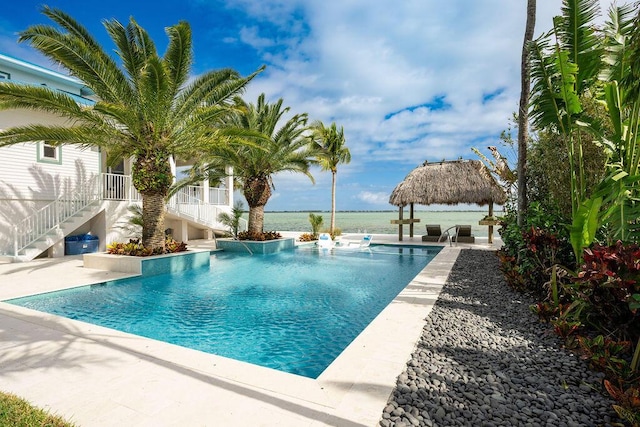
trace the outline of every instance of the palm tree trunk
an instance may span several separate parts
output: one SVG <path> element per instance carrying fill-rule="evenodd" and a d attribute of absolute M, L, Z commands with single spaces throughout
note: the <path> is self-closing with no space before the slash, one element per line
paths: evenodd
<path fill-rule="evenodd" d="M 336 171 L 332 171 L 332 201 L 331 216 L 330 233 L 333 235 L 335 227 L 335 220 L 336 200 L 335 196 L 336 190 Z"/>
<path fill-rule="evenodd" d="M 145 247 L 156 248 L 160 248 L 164 249 L 165 245 L 164 219 L 165 213 L 165 203 L 163 194 L 149 193 L 142 194 L 143 202 L 143 229 L 142 242 Z"/>
<path fill-rule="evenodd" d="M 264 214 L 264 207 L 271 195 L 271 189 L 269 181 L 266 176 L 258 176 L 247 179 L 243 189 L 243 193 L 249 206 L 249 215 L 248 232 L 263 232 Z"/>
<path fill-rule="evenodd" d="M 522 50 L 521 65 L 521 93 L 519 105 L 518 124 L 518 152 L 517 175 L 518 196 L 517 225 L 522 226 L 524 221 L 524 217 L 527 207 L 526 172 L 528 129 L 528 119 L 530 88 L 530 75 L 529 44 L 532 40 L 535 27 L 536 9 L 536 0 L 527 0 L 527 15 L 524 39 Z"/>
<path fill-rule="evenodd" d="M 256 206 L 249 206 L 249 216 L 248 231 L 251 233 L 259 233 L 263 232 L 264 216 L 264 205 L 260 205 Z"/>

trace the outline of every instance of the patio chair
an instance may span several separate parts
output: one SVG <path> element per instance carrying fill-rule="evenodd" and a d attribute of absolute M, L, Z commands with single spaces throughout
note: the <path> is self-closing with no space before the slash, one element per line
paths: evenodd
<path fill-rule="evenodd" d="M 372 235 L 368 234 L 364 235 L 360 241 L 347 241 L 339 242 L 335 247 L 336 249 L 345 250 L 370 249 L 369 248 L 372 239 Z"/>
<path fill-rule="evenodd" d="M 456 234 L 452 237 L 452 241 L 459 243 L 475 243 L 475 237 L 471 233 L 471 225 L 456 225 Z"/>
<path fill-rule="evenodd" d="M 427 234 L 422 236 L 422 241 L 427 242 L 441 242 L 444 237 L 448 237 L 448 231 L 444 236 L 441 230 L 441 226 L 438 224 L 427 224 L 426 227 Z"/>
<path fill-rule="evenodd" d="M 360 248 L 367 248 L 371 245 L 372 235 L 370 234 L 366 234 L 368 235 L 364 235 L 360 242 L 348 242 L 347 247 L 352 246 L 350 247 L 356 246 Z"/>
<path fill-rule="evenodd" d="M 317 246 L 323 249 L 330 249 L 334 247 L 334 243 L 329 233 L 321 233 L 318 238 Z"/>

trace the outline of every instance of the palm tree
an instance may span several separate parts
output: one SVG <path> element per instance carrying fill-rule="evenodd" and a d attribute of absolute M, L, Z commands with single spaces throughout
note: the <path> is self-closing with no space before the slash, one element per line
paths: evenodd
<path fill-rule="evenodd" d="M 283 115 L 289 112 L 289 107 L 283 108 L 282 98 L 273 104 L 266 103 L 264 93 L 258 97 L 257 104 L 248 103 L 237 97 L 235 103 L 235 113 L 227 117 L 224 131 L 234 142 L 222 153 L 218 150 L 203 154 L 191 172 L 191 181 L 198 181 L 208 177 L 218 177 L 225 173 L 227 167 L 232 166 L 235 181 L 241 186 L 241 190 L 249 206 L 248 232 L 258 233 L 263 231 L 264 215 L 264 208 L 272 194 L 273 182 L 273 175 L 284 171 L 302 173 L 314 181 L 309 169 L 316 154 L 309 148 L 309 140 L 302 135 L 306 131 L 307 114 L 297 114 L 288 119 L 282 126 L 278 127 Z M 181 185 L 186 185 L 190 181 L 185 181 Z"/>
<path fill-rule="evenodd" d="M 331 212 L 330 233 L 333 234 L 335 229 L 336 191 L 336 184 L 337 166 L 342 163 L 347 164 L 351 162 L 351 155 L 349 149 L 345 146 L 346 142 L 343 127 L 338 128 L 334 121 L 330 127 L 325 127 L 321 121 L 315 121 L 310 127 L 312 132 L 310 137 L 312 140 L 315 148 L 318 152 L 317 159 L 323 171 L 331 171 L 332 175 L 332 205 Z"/>
<path fill-rule="evenodd" d="M 233 208 L 231 213 L 221 212 L 218 216 L 218 221 L 222 223 L 229 228 L 229 230 L 233 238 L 237 240 L 240 226 L 241 219 L 244 212 L 244 207 L 242 201 L 236 201 Z"/>
<path fill-rule="evenodd" d="M 527 208 L 526 169 L 529 110 L 530 86 L 530 62 L 529 57 L 530 49 L 529 45 L 532 40 L 535 27 L 536 9 L 536 0 L 527 0 L 527 14 L 521 60 L 521 92 L 519 105 L 518 124 L 518 150 L 517 173 L 518 202 L 517 217 L 517 225 L 522 226 L 524 222 L 524 214 Z"/>
<path fill-rule="evenodd" d="M 0 109 L 32 109 L 56 114 L 69 120 L 70 126 L 34 125 L 13 127 L 0 132 L 0 147 L 18 143 L 43 140 L 51 144 L 74 144 L 86 147 L 99 146 L 112 159 L 133 157 L 132 183 L 143 197 L 143 245 L 154 248 L 164 248 L 164 203 L 173 179 L 169 162 L 171 156 L 188 158 L 206 146 L 222 146 L 224 141 L 210 124 L 228 113 L 231 101 L 260 70 L 246 78 L 241 78 L 236 71 L 229 69 L 208 72 L 189 82 L 193 57 L 191 29 L 188 23 L 183 21 L 166 29 L 169 42 L 164 56 L 159 56 L 153 41 L 132 17 L 126 26 L 115 20 L 104 21 L 104 25 L 116 48 L 116 53 L 122 66 L 101 47 L 85 28 L 64 12 L 44 6 L 43 13 L 57 25 L 34 25 L 20 34 L 20 41 L 27 41 L 48 58 L 61 65 L 90 88 L 100 100 L 91 107 L 81 106 L 66 93 L 48 88 L 8 83 L 0 83 Z"/>

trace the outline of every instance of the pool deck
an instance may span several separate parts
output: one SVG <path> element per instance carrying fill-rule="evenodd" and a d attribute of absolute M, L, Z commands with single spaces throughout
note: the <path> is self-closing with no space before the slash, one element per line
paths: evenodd
<path fill-rule="evenodd" d="M 388 399 L 422 332 L 425 317 L 429 314 L 462 247 L 493 250 L 501 246 L 499 239 L 492 246 L 480 238 L 474 245 L 443 246 L 443 250 L 374 320 L 316 380 L 274 370 L 23 308 L 0 302 L 0 390 L 14 393 L 83 427 L 104 426 L 326 426 L 376 426 Z M 62 258 L 38 260 L 26 263 L 0 264 L 0 301 L 7 299 L 125 277 L 129 275 L 83 268 L 81 256 L 70 256 Z M 396 235 L 374 235 L 373 243 L 423 244 L 419 236 L 399 242 Z M 344 235 L 343 240 L 358 241 L 362 235 Z M 192 246 L 207 247 L 211 242 L 197 241 Z"/>

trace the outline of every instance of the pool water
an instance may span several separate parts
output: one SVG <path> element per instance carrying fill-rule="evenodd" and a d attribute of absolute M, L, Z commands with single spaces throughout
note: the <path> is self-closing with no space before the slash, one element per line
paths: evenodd
<path fill-rule="evenodd" d="M 339 250 L 329 251 L 308 247 L 266 255 L 219 253 L 212 255 L 211 266 L 179 273 L 125 279 L 6 301 L 13 304 L 82 321 L 315 379 L 428 263 L 439 251 L 440 247 L 418 248 L 372 245 L 370 250 Z"/>

